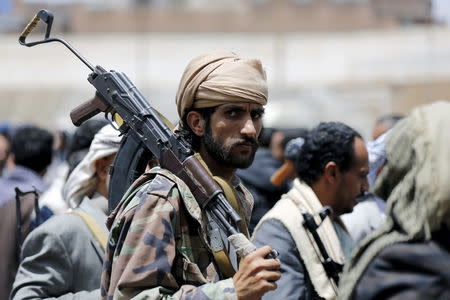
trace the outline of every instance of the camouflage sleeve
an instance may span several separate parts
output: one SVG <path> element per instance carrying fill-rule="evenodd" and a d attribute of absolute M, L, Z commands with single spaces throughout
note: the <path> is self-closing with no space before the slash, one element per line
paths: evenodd
<path fill-rule="evenodd" d="M 140 197 L 140 201 L 137 205 L 134 214 L 128 227 L 125 219 L 120 233 L 117 246 L 113 255 L 112 264 L 110 271 L 110 284 L 108 290 L 108 299 L 237 299 L 232 279 L 205 284 L 197 287 L 193 285 L 179 285 L 172 272 L 176 252 L 175 237 L 175 220 L 179 209 L 171 203 L 178 203 L 179 194 L 177 188 L 171 188 L 169 193 L 167 187 L 160 192 L 152 187 L 151 192 L 139 193 L 135 197 Z M 120 236 L 124 236 L 122 245 Z"/>

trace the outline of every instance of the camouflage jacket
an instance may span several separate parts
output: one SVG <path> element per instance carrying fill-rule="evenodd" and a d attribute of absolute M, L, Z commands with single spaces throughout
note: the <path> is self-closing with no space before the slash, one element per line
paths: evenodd
<path fill-rule="evenodd" d="M 237 299 L 232 278 L 217 281 L 219 273 L 208 246 L 206 228 L 206 218 L 185 183 L 165 169 L 156 168 L 146 175 L 148 179 L 137 188 L 131 188 L 108 219 L 110 233 L 101 282 L 102 299 Z M 251 194 L 238 182 L 233 182 L 239 201 L 248 225 L 253 202 Z"/>

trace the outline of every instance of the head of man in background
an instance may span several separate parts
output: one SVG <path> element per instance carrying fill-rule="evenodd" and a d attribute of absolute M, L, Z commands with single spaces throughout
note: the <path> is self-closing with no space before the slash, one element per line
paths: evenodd
<path fill-rule="evenodd" d="M 35 187 L 39 192 L 43 192 L 48 188 L 44 182 L 42 177 L 45 175 L 46 171 L 52 160 L 53 148 L 53 135 L 47 130 L 34 126 L 25 126 L 16 129 L 12 136 L 11 145 L 11 159 L 14 163 L 14 168 L 4 177 L 0 180 L 0 204 L 13 199 L 15 194 L 14 188 L 17 187 L 23 191 L 33 190 Z"/>
<path fill-rule="evenodd" d="M 390 129 L 400 120 L 405 116 L 398 114 L 389 114 L 381 117 L 376 121 L 373 130 L 372 135 L 372 139 L 375 140 L 384 133 L 388 131 Z"/>
<path fill-rule="evenodd" d="M 367 176 L 368 172 L 368 154 L 363 140 L 358 132 L 344 124 L 336 122 L 328 122 L 320 124 L 309 132 L 299 153 L 297 164 L 297 173 L 299 178 L 311 187 L 322 204 L 330 206 L 333 210 L 335 215 L 340 215 L 346 213 L 351 212 L 356 204 L 356 198 L 368 190 Z"/>
<path fill-rule="evenodd" d="M 23 167 L 33 171 L 40 176 L 44 175 L 52 159 L 53 145 L 53 136 L 49 131 L 33 126 L 26 126 L 16 130 L 12 138 L 11 149 L 11 153 L 16 166 Z"/>
<path fill-rule="evenodd" d="M 87 153 L 96 133 L 103 127 L 109 123 L 103 119 L 91 119 L 86 121 L 76 129 L 70 139 L 68 147 L 67 160 L 69 167 L 68 176 L 72 172 L 74 168 L 78 165 Z"/>

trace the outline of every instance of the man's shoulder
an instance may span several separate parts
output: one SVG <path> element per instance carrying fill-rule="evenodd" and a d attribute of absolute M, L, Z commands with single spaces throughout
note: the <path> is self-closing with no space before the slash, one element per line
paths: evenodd
<path fill-rule="evenodd" d="M 449 294 L 450 272 L 448 265 L 450 258 L 450 252 L 433 241 L 425 242 L 405 242 L 392 244 L 382 249 L 375 257 L 368 266 L 360 280 L 355 291 L 355 298 L 375 298 L 382 294 L 383 298 L 410 299 L 413 295 L 415 299 L 433 299 L 431 298 L 448 299 Z"/>
<path fill-rule="evenodd" d="M 164 198 L 170 201 L 174 199 L 177 200 L 171 205 L 178 206 L 178 200 L 183 199 L 184 204 L 190 213 L 196 216 L 198 205 L 192 193 L 187 185 L 181 179 L 171 172 L 162 168 L 156 168 L 149 174 L 148 179 L 139 189 L 135 195 L 140 199 L 147 197 L 151 195 Z"/>
<path fill-rule="evenodd" d="M 141 190 L 146 192 L 148 194 L 155 195 L 161 197 L 167 198 L 174 187 L 175 189 L 176 187 L 176 183 L 174 179 L 169 177 L 165 174 L 160 173 L 156 173 L 153 177 L 148 180 L 144 185 L 146 186 L 141 189 Z"/>
<path fill-rule="evenodd" d="M 439 269 L 444 261 L 450 261 L 450 249 L 447 249 L 433 240 L 426 242 L 410 242 L 396 243 L 388 246 L 382 249 L 377 257 L 378 260 L 388 264 L 408 266 L 417 265 L 424 268 L 424 264 L 431 268 L 435 267 Z"/>
<path fill-rule="evenodd" d="M 273 208 L 268 211 L 266 215 L 262 218 L 258 224 L 255 229 L 254 235 L 255 239 L 257 235 L 264 236 L 272 236 L 278 234 L 289 236 L 291 239 L 291 228 L 296 227 L 301 224 L 300 213 L 293 203 L 287 198 L 282 198 L 277 202 Z"/>
<path fill-rule="evenodd" d="M 271 241 L 275 238 L 282 240 L 280 241 L 290 242 L 292 239 L 291 235 L 288 229 L 283 222 L 279 219 L 274 218 L 270 218 L 262 221 L 258 228 L 254 231 L 253 240 L 264 240 L 266 244 Z"/>
<path fill-rule="evenodd" d="M 72 236 L 76 234 L 82 234 L 86 232 L 82 219 L 78 215 L 67 213 L 62 214 L 54 216 L 50 218 L 30 232 L 29 236 L 34 237 L 41 235 L 49 235 L 63 237 Z"/>
<path fill-rule="evenodd" d="M 152 194 L 157 196 L 166 197 L 173 187 L 174 187 L 175 183 L 171 178 L 158 170 L 152 172 L 141 175 L 130 187 L 122 200 L 122 202 L 127 199 L 133 199 L 131 198 L 141 197 L 145 195 Z"/>
<path fill-rule="evenodd" d="M 174 180 L 158 171 L 158 172 L 147 173 L 142 176 L 132 185 L 120 203 L 118 208 L 108 217 L 108 226 L 116 227 L 128 219 L 132 219 L 136 210 L 145 205 L 146 206 L 153 207 L 153 203 L 159 202 L 161 205 L 161 198 L 169 201 L 173 207 L 177 203 L 179 192 L 176 184 Z"/>
<path fill-rule="evenodd" d="M 281 223 L 292 222 L 297 222 L 300 218 L 300 212 L 297 206 L 293 202 L 292 200 L 287 197 L 283 197 L 271 208 L 263 218 L 266 219 L 277 219 L 283 222 Z"/>
<path fill-rule="evenodd" d="M 167 170 L 158 167 L 153 169 L 149 172 L 144 174 L 139 178 L 135 181 L 128 192 L 128 195 L 132 195 L 134 190 L 134 195 L 145 193 L 159 196 L 163 197 L 167 197 L 169 193 L 177 184 L 181 180 L 176 177 L 173 173 Z"/>

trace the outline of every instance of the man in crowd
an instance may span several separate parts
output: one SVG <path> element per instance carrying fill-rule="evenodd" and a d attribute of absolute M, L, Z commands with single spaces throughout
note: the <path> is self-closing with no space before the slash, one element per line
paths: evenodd
<path fill-rule="evenodd" d="M 17 187 L 22 190 L 30 190 L 34 187 L 40 192 L 44 192 L 48 186 L 44 183 L 43 178 L 52 159 L 52 155 L 53 135 L 46 130 L 33 126 L 25 126 L 15 130 L 11 144 L 11 155 L 15 166 L 6 176 L 0 179 L 0 207 L 14 199 L 15 195 L 14 187 Z"/>
<path fill-rule="evenodd" d="M 98 299 L 100 295 L 99 288 L 102 267 L 107 238 L 107 230 L 105 224 L 108 205 L 107 197 L 109 174 L 109 169 L 119 148 L 121 139 L 118 131 L 108 124 L 96 134 L 86 155 L 73 171 L 64 186 L 64 197 L 72 211 L 65 214 L 54 216 L 29 234 L 22 247 L 22 258 L 13 287 L 11 294 L 11 299 L 45 299 L 49 298 L 68 299 Z"/>
<path fill-rule="evenodd" d="M 108 123 L 108 121 L 103 119 L 92 119 L 85 121 L 81 126 L 77 127 L 70 140 L 67 151 L 66 160 L 63 164 L 62 170 L 58 174 L 54 174 L 53 180 L 50 186 L 46 191 L 46 192 L 39 197 L 39 203 L 41 207 L 45 206 L 49 207 L 54 214 L 60 214 L 65 212 L 68 208 L 66 201 L 63 198 L 63 187 L 69 175 L 87 154 L 96 133 Z"/>
<path fill-rule="evenodd" d="M 373 129 L 372 135 L 372 139 L 375 140 L 386 132 L 394 126 L 397 122 L 401 120 L 404 116 L 399 114 L 389 114 L 381 117 L 376 120 L 375 125 Z"/>
<path fill-rule="evenodd" d="M 46 170 L 52 159 L 52 151 L 53 137 L 51 133 L 46 130 L 33 126 L 25 126 L 27 127 L 18 128 L 12 136 L 10 157 L 16 166 L 4 176 L 0 178 L 0 217 L 1 221 L 0 232 L 0 272 L 0 299 L 7 299 L 12 285 L 17 268 L 17 252 L 16 246 L 20 244 L 27 230 L 20 233 L 20 237 L 16 232 L 17 228 L 16 212 L 15 189 L 17 187 L 23 192 L 28 192 L 35 189 L 39 192 L 44 192 L 47 188 L 43 180 Z M 28 198 L 22 202 L 20 207 L 21 217 L 20 223 L 27 225 L 23 227 L 29 228 L 35 206 L 34 198 Z"/>
<path fill-rule="evenodd" d="M 355 242 L 358 243 L 370 233 L 377 228 L 384 222 L 386 214 L 386 201 L 369 192 L 362 197 L 358 199 L 359 202 L 351 213 L 343 215 L 342 219 Z M 368 177 L 369 187 L 372 188 L 377 176 L 386 162 L 386 155 L 385 142 L 389 133 L 386 133 L 404 116 L 398 115 L 387 115 L 378 119 L 373 130 L 373 140 L 366 144 L 369 155 L 369 172 Z"/>
<path fill-rule="evenodd" d="M 387 141 L 387 162 L 375 185 L 375 193 L 387 201 L 387 217 L 382 226 L 361 244 L 355 251 L 344 272 L 340 286 L 340 299 L 450 299 L 450 192 L 448 164 L 450 160 L 449 134 L 450 122 L 450 102 L 438 102 L 415 109 L 410 116 L 401 121 L 393 129 Z"/>
<path fill-rule="evenodd" d="M 324 206 L 332 207 L 333 213 L 324 219 L 317 232 L 330 258 L 337 263 L 342 264 L 348 258 L 353 246 L 353 242 L 338 216 L 352 211 L 356 198 L 367 190 L 368 154 L 361 136 L 353 129 L 341 123 L 333 122 L 321 123 L 307 134 L 297 156 L 296 163 L 296 169 L 298 178 L 294 180 L 293 188 L 265 215 L 255 229 L 253 238 L 256 245 L 269 244 L 280 252 L 279 257 L 281 264 L 281 278 L 278 282 L 278 289 L 265 295 L 264 299 L 315 299 L 319 297 L 326 299 L 335 299 L 337 290 L 336 281 L 325 269 L 321 262 L 323 258 L 320 252 L 316 251 L 318 247 L 310 232 L 302 225 L 304 219 L 301 213 L 306 212 L 312 215 L 322 210 Z"/>
<path fill-rule="evenodd" d="M 265 293 L 276 288 L 276 281 L 279 277 L 279 262 L 275 259 L 264 259 L 272 249 L 268 246 L 258 249 L 241 260 L 238 272 L 227 273 L 225 269 L 237 270 L 238 260 L 234 249 L 220 234 L 215 241 L 221 243 L 229 263 L 222 263 L 210 250 L 208 236 L 214 233 L 207 228 L 209 222 L 186 184 L 166 169 L 154 168 L 141 185 L 122 200 L 111 216 L 111 231 L 101 286 L 103 299 L 129 299 L 134 297 L 152 299 L 258 299 Z M 236 169 L 251 166 L 257 147 L 257 139 L 262 127 L 262 117 L 267 99 L 267 86 L 265 73 L 259 60 L 241 58 L 232 52 L 218 51 L 197 57 L 190 62 L 184 71 L 178 91 L 176 101 L 180 122 L 180 133 L 192 142 L 192 147 L 201 157 L 213 175 L 220 177 L 230 184 L 237 199 L 238 210 L 245 225 L 249 222 L 252 206 L 252 197 L 234 174 Z"/>

